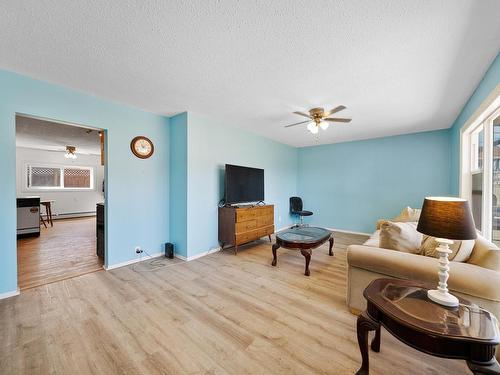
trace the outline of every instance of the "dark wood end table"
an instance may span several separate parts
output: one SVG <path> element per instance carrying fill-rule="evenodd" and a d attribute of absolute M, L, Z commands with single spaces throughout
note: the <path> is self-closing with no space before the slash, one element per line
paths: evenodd
<path fill-rule="evenodd" d="M 277 250 L 281 247 L 291 249 L 299 249 L 304 257 L 305 259 L 305 275 L 309 277 L 310 273 L 309 266 L 313 249 L 318 247 L 327 241 L 329 241 L 329 255 L 334 256 L 332 249 L 334 243 L 333 232 L 323 228 L 315 227 L 294 227 L 276 233 L 276 242 L 272 247 L 273 259 L 272 266 L 277 266 Z"/>
<path fill-rule="evenodd" d="M 500 374 L 500 367 L 495 357 L 495 350 L 500 341 L 498 322 L 495 316 L 474 304 L 459 298 L 460 304 L 457 308 L 448 308 L 435 303 L 427 298 L 427 292 L 432 286 L 412 281 L 391 279 L 377 279 L 370 283 L 363 293 L 367 301 L 367 310 L 360 315 L 357 320 L 357 336 L 362 358 L 362 365 L 357 374 L 369 374 L 368 335 L 369 331 L 376 331 L 371 344 L 372 351 L 379 352 L 381 338 L 380 329 L 381 325 L 385 327 L 387 331 L 404 343 L 425 353 L 440 357 L 466 360 L 469 368 L 474 374 Z"/>

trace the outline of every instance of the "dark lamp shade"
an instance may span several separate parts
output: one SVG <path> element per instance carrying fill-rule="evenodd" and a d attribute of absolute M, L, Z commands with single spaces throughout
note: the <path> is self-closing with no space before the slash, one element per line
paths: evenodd
<path fill-rule="evenodd" d="M 476 230 L 468 201 L 460 198 L 446 197 L 427 197 L 424 201 L 417 229 L 420 233 L 439 238 L 454 240 L 470 240 L 477 238 Z"/>

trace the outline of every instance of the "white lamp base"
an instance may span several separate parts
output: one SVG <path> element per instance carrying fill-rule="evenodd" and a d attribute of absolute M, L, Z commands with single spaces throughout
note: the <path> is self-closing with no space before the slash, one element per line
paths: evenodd
<path fill-rule="evenodd" d="M 449 307 L 455 307 L 459 305 L 459 302 L 457 298 L 449 293 L 447 286 L 447 282 L 449 275 L 449 263 L 448 256 L 453 252 L 449 249 L 449 245 L 454 242 L 446 239 L 436 238 L 436 242 L 440 245 L 436 249 L 439 255 L 439 282 L 437 290 L 429 290 L 427 294 L 429 299 L 436 303 Z"/>
<path fill-rule="evenodd" d="M 443 293 L 439 290 L 428 290 L 427 294 L 428 298 L 437 303 L 446 306 L 451 307 L 455 307 L 459 305 L 459 302 L 457 298 L 451 294 L 447 292 Z"/>

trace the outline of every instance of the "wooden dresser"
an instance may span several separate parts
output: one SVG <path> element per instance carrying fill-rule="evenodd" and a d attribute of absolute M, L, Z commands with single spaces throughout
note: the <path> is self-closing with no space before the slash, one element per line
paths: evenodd
<path fill-rule="evenodd" d="M 268 236 L 271 242 L 270 235 L 274 233 L 274 205 L 260 205 L 262 206 L 244 207 L 220 207 L 218 211 L 218 237 L 222 248 L 227 245 L 231 245 L 235 247 L 235 255 L 239 245 L 246 243 Z"/>

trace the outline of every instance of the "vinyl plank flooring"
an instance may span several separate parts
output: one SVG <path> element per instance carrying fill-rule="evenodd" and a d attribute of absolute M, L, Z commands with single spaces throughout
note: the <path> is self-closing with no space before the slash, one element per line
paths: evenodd
<path fill-rule="evenodd" d="M 38 286 L 97 271 L 102 270 L 102 262 L 96 255 L 96 226 L 95 217 L 87 218 L 54 220 L 54 226 L 46 228 L 42 226 L 40 237 L 19 239 L 17 243 L 18 275 L 18 285 L 21 290 Z"/>
<path fill-rule="evenodd" d="M 0 301 L 0 374 L 15 374 L 222 374 L 353 374 L 359 368 L 361 360 L 356 337 L 356 317 L 350 314 L 345 304 L 346 282 L 346 247 L 351 243 L 363 243 L 365 236 L 337 233 L 333 257 L 329 257 L 326 245 L 313 251 L 310 277 L 303 276 L 304 260 L 298 251 L 278 249 L 278 267 L 271 267 L 271 245 L 265 240 L 241 247 L 236 257 L 230 250 L 212 254 L 190 262 L 171 262 L 169 266 L 150 272 L 143 272 L 147 267 L 130 266 L 106 272 L 95 272 L 22 291 L 20 296 Z M 371 374 L 403 373 L 408 374 L 449 374 L 466 373 L 466 365 L 461 361 L 435 358 L 411 349 L 383 330 L 381 353 L 370 353 Z"/>

